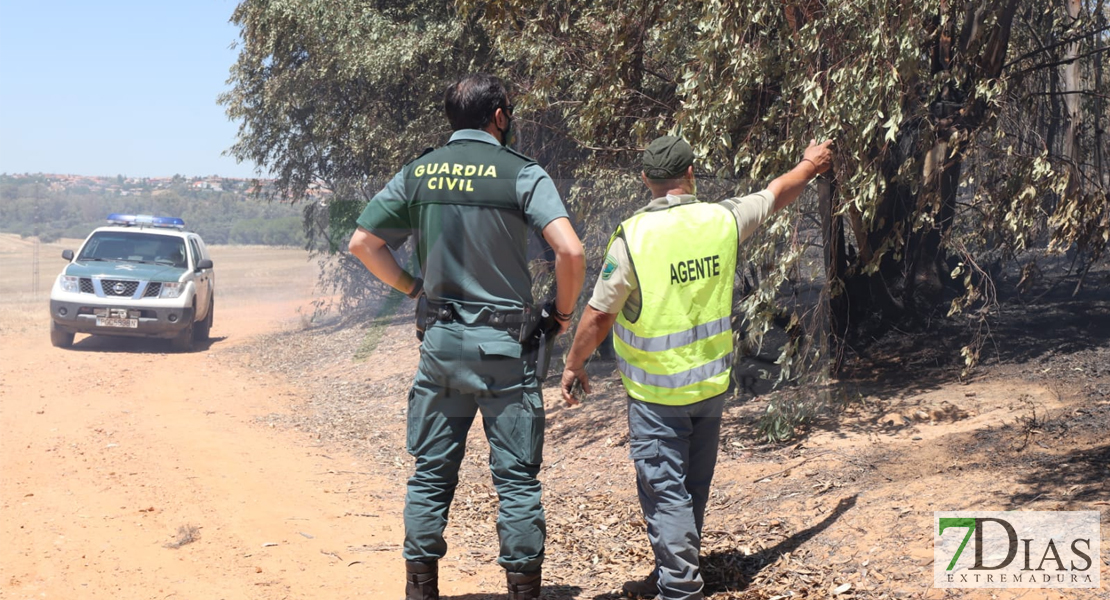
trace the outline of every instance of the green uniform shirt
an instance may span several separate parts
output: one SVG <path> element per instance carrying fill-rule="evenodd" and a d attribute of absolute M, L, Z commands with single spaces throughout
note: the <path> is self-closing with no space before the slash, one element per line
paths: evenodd
<path fill-rule="evenodd" d="M 552 221 L 568 215 L 550 176 L 530 159 L 501 146 L 494 137 L 481 130 L 459 130 L 452 135 L 448 144 L 408 164 L 370 201 L 356 223 L 385 241 L 394 250 L 415 234 L 417 253 L 429 301 L 453 303 L 464 319 L 471 322 L 482 310 L 517 311 L 533 304 L 527 254 L 529 230 L 539 232 Z"/>

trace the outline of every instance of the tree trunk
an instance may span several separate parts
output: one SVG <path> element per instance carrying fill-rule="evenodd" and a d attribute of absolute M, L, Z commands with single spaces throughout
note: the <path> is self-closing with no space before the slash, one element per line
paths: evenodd
<path fill-rule="evenodd" d="M 856 231 L 859 254 L 853 265 L 843 267 L 851 325 L 848 330 L 853 336 L 876 333 L 895 325 L 923 326 L 926 316 L 938 307 L 948 276 L 945 247 L 947 235 L 953 224 L 965 143 L 990 114 L 986 102 L 973 92 L 980 83 L 1000 76 L 1005 62 L 1017 0 L 997 0 L 990 2 L 968 4 L 962 19 L 950 19 L 947 30 L 937 33 L 931 53 L 934 75 L 960 72 L 963 76 L 944 86 L 930 102 L 928 117 L 915 117 L 901 124 L 896 140 L 887 147 L 881 169 L 886 185 L 869 224 L 853 214 L 853 228 L 867 227 L 865 236 Z M 916 186 L 898 177 L 906 163 L 920 165 L 921 185 Z M 826 243 L 835 240 L 836 224 L 826 223 Z M 826 269 L 839 270 L 835 257 L 826 250 Z M 908 106 L 904 114 L 921 114 L 920 106 Z M 960 133 L 955 148 L 949 144 L 954 133 Z M 882 252 L 876 266 L 872 254 Z M 942 12 L 949 4 L 942 2 Z M 928 219 L 918 220 L 923 213 Z"/>
<path fill-rule="evenodd" d="M 1080 124 L 1080 65 L 1077 59 L 1081 45 L 1078 40 L 1065 46 L 1063 60 L 1071 60 L 1060 66 L 1060 78 L 1063 95 L 1062 99 L 1063 111 L 1063 129 L 1061 143 L 1061 155 L 1069 164 L 1070 177 L 1066 194 L 1071 196 L 1078 192 L 1081 178 L 1080 173 L 1080 150 L 1078 136 Z M 1065 0 L 1065 7 L 1068 17 L 1068 24 L 1074 23 L 1079 18 L 1081 7 L 1081 0 Z"/>
<path fill-rule="evenodd" d="M 1105 162 L 1103 141 L 1104 131 L 1103 119 L 1107 115 L 1104 101 L 1102 80 L 1103 60 L 1097 59 L 1094 62 L 1094 88 L 1097 94 L 1094 99 L 1095 109 L 1093 114 L 1095 119 L 1094 128 L 1094 161 L 1099 184 L 1103 187 L 1110 187 L 1110 173 Z M 1104 0 L 1099 0 L 1095 9 L 1097 28 L 1102 29 L 1106 27 L 1106 9 Z"/>
<path fill-rule="evenodd" d="M 949 280 L 947 269 L 947 255 L 944 248 L 944 241 L 954 221 L 959 183 L 962 167 L 959 148 L 953 151 L 945 141 L 938 140 L 931 151 L 923 171 L 923 192 L 927 199 L 936 197 L 931 214 L 933 225 L 914 235 L 917 246 L 913 252 L 913 271 L 908 279 L 915 304 L 926 306 L 935 305 L 939 300 L 945 285 Z"/>
<path fill-rule="evenodd" d="M 841 363 L 841 347 L 847 333 L 849 324 L 848 306 L 848 295 L 844 285 L 848 266 L 845 250 L 845 239 L 843 218 L 834 214 L 838 209 L 834 183 L 826 177 L 819 177 L 816 183 L 824 243 L 824 262 L 826 277 L 826 292 L 828 296 L 828 305 L 827 309 L 829 330 L 826 338 L 829 350 L 826 355 L 832 358 L 832 372 L 838 371 Z"/>

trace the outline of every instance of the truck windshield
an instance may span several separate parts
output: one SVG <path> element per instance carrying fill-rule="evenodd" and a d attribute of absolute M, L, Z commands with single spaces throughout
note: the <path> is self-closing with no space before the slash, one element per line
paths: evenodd
<path fill-rule="evenodd" d="M 175 237 L 135 232 L 95 232 L 85 244 L 77 260 L 96 260 L 145 263 L 171 265 L 178 268 L 187 268 L 185 243 L 183 239 Z"/>

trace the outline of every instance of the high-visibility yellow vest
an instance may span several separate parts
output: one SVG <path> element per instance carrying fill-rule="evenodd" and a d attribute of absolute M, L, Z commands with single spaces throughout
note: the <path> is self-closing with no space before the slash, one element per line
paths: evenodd
<path fill-rule="evenodd" d="M 737 223 L 731 211 L 717 204 L 694 202 L 640 213 L 621 223 L 612 237 L 623 237 L 638 280 L 642 304 L 638 315 L 619 314 L 615 325 L 614 345 L 623 382 L 629 395 L 642 401 L 670 405 L 689 405 L 725 392 L 728 387 L 733 356 L 733 341 L 730 323 L 738 240 Z"/>

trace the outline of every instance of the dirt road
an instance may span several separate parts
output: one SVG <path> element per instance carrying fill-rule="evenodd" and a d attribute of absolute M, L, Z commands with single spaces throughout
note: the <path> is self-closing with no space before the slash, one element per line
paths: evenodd
<path fill-rule="evenodd" d="M 354 457 L 314 446 L 311 439 L 262 424 L 258 417 L 287 410 L 298 392 L 269 376 L 249 372 L 220 358 L 223 351 L 258 334 L 295 324 L 312 282 L 313 267 L 296 251 L 217 249 L 218 309 L 211 346 L 189 354 L 170 354 L 167 342 L 79 336 L 73 350 L 59 350 L 49 345 L 44 294 L 37 301 L 23 296 L 12 278 L 24 268 L 25 248 L 6 235 L 0 248 L 5 283 L 0 324 L 3 358 L 0 362 L 0 512 L 0 573 L 0 597 L 16 599 L 190 599 L 369 598 L 402 596 L 404 584 L 399 575 L 400 496 L 377 498 Z M 41 285 L 48 287 L 61 263 L 44 267 Z M 370 547 L 385 551 L 353 553 L 349 549 Z M 55 256 L 57 248 L 44 246 L 43 256 Z M 267 284 L 283 293 L 267 293 Z"/>

